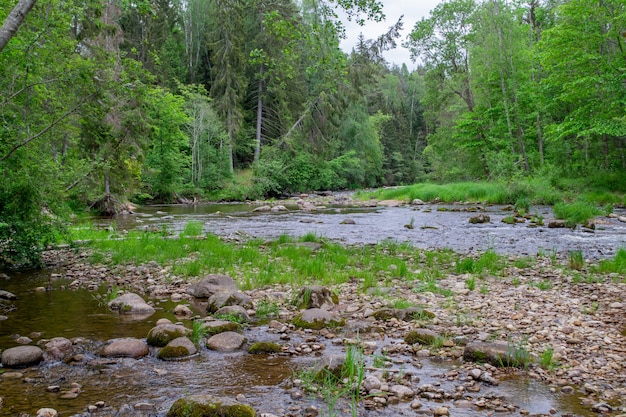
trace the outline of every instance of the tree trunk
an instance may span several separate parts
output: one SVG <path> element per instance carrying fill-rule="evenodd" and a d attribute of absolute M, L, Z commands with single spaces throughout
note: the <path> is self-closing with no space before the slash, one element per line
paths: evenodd
<path fill-rule="evenodd" d="M 27 15 L 36 3 L 36 0 L 20 0 L 7 17 L 4 23 L 0 29 L 0 53 L 15 34 Z"/>
<path fill-rule="evenodd" d="M 258 82 L 257 112 L 256 129 L 256 140 L 254 158 L 254 163 L 258 162 L 260 157 L 262 134 L 263 105 L 263 97 L 264 83 L 262 78 L 264 71 L 264 67 L 265 66 L 261 65 L 259 70 L 260 78 Z"/>

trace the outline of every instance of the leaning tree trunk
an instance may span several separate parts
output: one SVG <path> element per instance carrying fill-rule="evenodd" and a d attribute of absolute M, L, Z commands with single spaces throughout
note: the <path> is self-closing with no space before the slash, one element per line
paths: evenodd
<path fill-rule="evenodd" d="M 0 29 L 0 53 L 15 34 L 27 15 L 36 3 L 36 0 L 20 0 L 7 17 L 4 23 Z"/>

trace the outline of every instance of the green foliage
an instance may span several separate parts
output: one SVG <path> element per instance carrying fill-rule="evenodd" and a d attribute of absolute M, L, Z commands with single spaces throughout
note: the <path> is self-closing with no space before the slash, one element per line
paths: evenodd
<path fill-rule="evenodd" d="M 194 320 L 192 324 L 192 330 L 189 338 L 195 345 L 199 346 L 203 340 L 209 333 L 209 328 L 205 327 L 205 322 L 201 320 Z"/>
<path fill-rule="evenodd" d="M 626 248 L 620 248 L 613 259 L 609 259 L 601 260 L 597 269 L 603 273 L 613 273 L 622 274 L 622 283 L 625 279 L 623 278 L 626 273 Z"/>
<path fill-rule="evenodd" d="M 554 206 L 554 213 L 556 218 L 565 220 L 570 225 L 582 224 L 598 215 L 602 214 L 601 210 L 595 205 L 582 201 L 578 201 L 570 204 L 564 203 L 559 203 Z"/>
<path fill-rule="evenodd" d="M 202 235 L 203 230 L 203 226 L 202 222 L 196 221 L 189 221 L 185 226 L 183 232 L 182 230 L 181 236 L 190 237 L 197 237 Z"/>
<path fill-rule="evenodd" d="M 574 250 L 576 251 L 571 251 L 569 254 L 569 258 L 568 265 L 570 269 L 575 270 L 580 270 L 584 268 L 585 264 L 582 251 L 580 250 Z"/>

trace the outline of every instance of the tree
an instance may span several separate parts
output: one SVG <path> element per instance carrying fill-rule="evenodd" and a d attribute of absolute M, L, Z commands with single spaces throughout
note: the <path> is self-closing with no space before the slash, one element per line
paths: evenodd
<path fill-rule="evenodd" d="M 17 5 L 14 7 L 5 20 L 4 24 L 0 28 L 0 53 L 2 51 L 10 40 L 15 34 L 23 22 L 26 16 L 36 4 L 36 0 L 19 0 Z"/>

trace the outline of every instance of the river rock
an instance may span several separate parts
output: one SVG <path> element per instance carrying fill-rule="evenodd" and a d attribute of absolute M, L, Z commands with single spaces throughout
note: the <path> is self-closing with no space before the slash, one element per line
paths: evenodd
<path fill-rule="evenodd" d="M 380 379 L 373 375 L 368 375 L 363 379 L 362 386 L 367 392 L 380 390 L 381 386 L 382 383 L 381 383 Z"/>
<path fill-rule="evenodd" d="M 355 220 L 350 218 L 347 218 L 340 222 L 340 224 L 349 225 L 354 225 L 356 224 Z"/>
<path fill-rule="evenodd" d="M 315 329 L 319 330 L 326 327 L 339 327 L 343 325 L 344 321 L 336 315 L 328 311 L 317 308 L 304 310 L 301 314 L 299 314 L 293 319 L 293 323 L 298 327 L 310 329 Z"/>
<path fill-rule="evenodd" d="M 425 202 L 422 200 L 418 198 L 412 200 L 411 205 L 425 205 Z"/>
<path fill-rule="evenodd" d="M 72 342 L 68 339 L 63 337 L 56 337 L 48 341 L 45 345 L 45 351 L 47 355 L 51 358 L 55 360 L 63 360 L 71 356 L 73 352 L 73 346 Z"/>
<path fill-rule="evenodd" d="M 333 375 L 338 378 L 342 378 L 343 368 L 346 362 L 346 356 L 337 354 L 330 354 L 323 357 L 317 364 L 315 370 L 315 375 L 321 379 L 329 373 Z"/>
<path fill-rule="evenodd" d="M 8 291 L 2 290 L 0 290 L 0 299 L 9 300 L 17 300 L 18 298 L 16 295 Z"/>
<path fill-rule="evenodd" d="M 37 411 L 36 417 L 57 417 L 58 415 L 58 411 L 52 408 L 42 408 Z"/>
<path fill-rule="evenodd" d="M 173 360 L 182 358 L 197 354 L 197 349 L 193 342 L 189 338 L 185 337 L 180 337 L 173 340 L 160 350 L 158 354 L 158 358 L 164 360 Z"/>
<path fill-rule="evenodd" d="M 389 392 L 394 395 L 403 400 L 411 400 L 414 396 L 415 395 L 414 391 L 410 388 L 404 385 L 401 385 L 397 384 L 395 385 L 394 385 L 389 388 Z"/>
<path fill-rule="evenodd" d="M 433 411 L 433 415 L 436 416 L 448 416 L 450 415 L 449 410 L 447 407 L 439 406 L 441 407 L 436 407 Z"/>
<path fill-rule="evenodd" d="M 404 340 L 407 344 L 412 345 L 418 343 L 428 345 L 432 344 L 436 339 L 440 337 L 437 333 L 433 331 L 428 329 L 419 328 L 410 331 L 405 335 Z"/>
<path fill-rule="evenodd" d="M 241 348 L 244 344 L 246 342 L 246 338 L 240 334 L 232 331 L 227 331 L 213 336 L 207 340 L 206 347 L 212 350 L 223 352 L 227 352 L 234 351 Z"/>
<path fill-rule="evenodd" d="M 295 303 L 301 308 L 309 309 L 312 308 L 318 308 L 328 310 L 338 303 L 338 297 L 334 294 L 326 287 L 318 285 L 313 285 L 301 288 L 296 297 Z"/>
<path fill-rule="evenodd" d="M 240 291 L 221 291 L 215 293 L 208 299 L 207 312 L 214 313 L 224 306 L 238 305 L 246 309 L 252 309 L 253 306 L 251 297 Z"/>
<path fill-rule="evenodd" d="M 197 298 L 208 298 L 217 292 L 230 291 L 236 291 L 237 287 L 235 281 L 230 277 L 226 275 L 214 274 L 209 274 L 201 280 L 188 287 L 187 293 Z"/>
<path fill-rule="evenodd" d="M 529 357 L 524 358 L 521 354 L 516 357 L 512 354 L 514 349 L 508 344 L 496 342 L 473 342 L 464 347 L 463 357 L 466 361 L 479 362 L 487 362 L 494 366 L 518 366 L 523 364 Z"/>
<path fill-rule="evenodd" d="M 552 220 L 548 222 L 548 228 L 565 228 L 566 226 L 566 221 L 564 220 Z"/>
<path fill-rule="evenodd" d="M 1 362 L 4 367 L 9 368 L 15 368 L 26 367 L 40 363 L 43 359 L 44 351 L 40 348 L 36 346 L 20 346 L 3 350 L 1 357 Z"/>
<path fill-rule="evenodd" d="M 220 333 L 228 331 L 237 331 L 241 330 L 241 325 L 232 321 L 224 320 L 213 320 L 209 321 L 206 321 L 202 326 L 207 335 L 210 336 Z"/>
<path fill-rule="evenodd" d="M 268 212 L 272 210 L 272 207 L 268 205 L 263 205 L 265 206 L 260 206 L 252 210 L 254 212 Z"/>
<path fill-rule="evenodd" d="M 120 338 L 110 340 L 106 346 L 102 350 L 101 355 L 108 358 L 119 357 L 133 358 L 136 359 L 145 356 L 149 353 L 149 348 L 146 342 L 136 338 Z"/>
<path fill-rule="evenodd" d="M 275 205 L 277 206 L 273 206 L 271 209 L 272 212 L 284 212 L 289 210 L 283 205 Z"/>
<path fill-rule="evenodd" d="M 148 315 L 153 314 L 156 310 L 144 301 L 142 297 L 133 293 L 126 293 L 109 302 L 108 307 L 113 310 L 117 311 L 121 314 L 131 314 Z"/>
<path fill-rule="evenodd" d="M 389 320 L 393 318 L 403 321 L 409 321 L 419 317 L 435 318 L 434 313 L 424 309 L 417 307 L 410 307 L 405 309 L 391 308 L 382 308 L 372 313 L 371 315 L 378 320 Z"/>
<path fill-rule="evenodd" d="M 174 314 L 178 317 L 187 318 L 193 316 L 193 312 L 189 307 L 185 305 L 179 304 L 174 309 Z"/>
<path fill-rule="evenodd" d="M 188 329 L 181 325 L 171 324 L 163 324 L 156 326 L 150 330 L 147 336 L 147 342 L 149 346 L 163 347 L 173 340 L 179 337 L 186 336 L 189 331 Z"/>
<path fill-rule="evenodd" d="M 167 413 L 166 417 L 184 417 L 188 416 L 207 417 L 255 417 L 256 414 L 253 408 L 230 398 L 222 397 L 217 397 L 210 395 L 192 395 L 176 400 Z"/>
<path fill-rule="evenodd" d="M 469 223 L 474 224 L 481 224 L 490 222 L 490 218 L 488 215 L 482 214 L 478 214 L 480 215 L 470 217 L 469 219 Z"/>
<path fill-rule="evenodd" d="M 220 317 L 226 317 L 233 318 L 237 322 L 246 323 L 250 322 L 250 318 L 247 313 L 246 309 L 239 305 L 229 305 L 220 308 L 215 312 L 215 316 Z"/>

